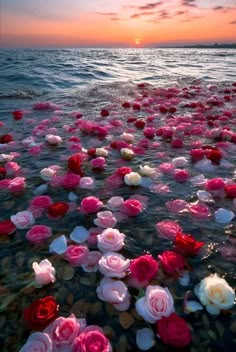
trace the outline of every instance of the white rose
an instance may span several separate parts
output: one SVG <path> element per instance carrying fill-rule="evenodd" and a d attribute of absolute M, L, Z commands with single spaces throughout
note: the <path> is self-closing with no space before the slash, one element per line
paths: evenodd
<path fill-rule="evenodd" d="M 172 160 L 172 164 L 177 168 L 183 167 L 186 166 L 187 162 L 188 164 L 188 160 L 184 157 L 177 157 L 173 159 Z"/>
<path fill-rule="evenodd" d="M 95 151 L 96 156 L 101 157 L 107 157 L 108 155 L 108 151 L 104 148 L 96 148 L 96 153 Z"/>
<path fill-rule="evenodd" d="M 139 166 L 140 170 L 140 174 L 143 176 L 145 176 L 149 177 L 155 174 L 155 169 L 148 166 L 149 165 L 145 165 L 143 166 Z"/>
<path fill-rule="evenodd" d="M 122 157 L 127 160 L 131 160 L 134 156 L 135 155 L 133 151 L 131 149 L 127 148 L 121 148 L 120 151 Z"/>
<path fill-rule="evenodd" d="M 56 173 L 56 171 L 50 168 L 45 168 L 41 170 L 40 173 L 41 178 L 45 181 L 50 181 L 52 178 Z"/>
<path fill-rule="evenodd" d="M 142 177 L 140 176 L 141 175 L 135 172 L 131 172 L 131 173 L 125 175 L 124 180 L 125 183 L 130 186 L 136 186 L 140 185 L 142 181 Z"/>
<path fill-rule="evenodd" d="M 129 133 L 124 132 L 123 134 L 122 132 L 121 138 L 126 141 L 129 142 L 133 142 L 135 138 L 133 137 L 135 136 Z"/>
<path fill-rule="evenodd" d="M 216 315 L 220 314 L 220 310 L 225 310 L 231 308 L 234 304 L 235 297 L 235 293 L 232 287 L 230 287 L 228 283 L 224 279 L 220 278 L 217 274 L 212 274 L 202 280 L 194 289 L 194 291 L 197 296 L 202 304 L 206 306 L 207 311 L 211 314 Z"/>

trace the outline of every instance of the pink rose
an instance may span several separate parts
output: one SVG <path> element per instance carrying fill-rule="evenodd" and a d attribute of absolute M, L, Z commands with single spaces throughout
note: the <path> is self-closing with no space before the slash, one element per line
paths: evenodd
<path fill-rule="evenodd" d="M 91 160 L 90 163 L 91 167 L 97 169 L 103 169 L 106 163 L 106 159 L 103 157 L 98 157 L 96 158 Z"/>
<path fill-rule="evenodd" d="M 209 209 L 206 205 L 196 204 L 192 204 L 194 205 L 189 205 L 188 209 L 190 213 L 192 216 L 193 217 L 197 219 L 202 220 L 208 219 L 211 215 L 211 213 Z"/>
<path fill-rule="evenodd" d="M 223 197 L 225 193 L 224 191 L 225 183 L 222 178 L 218 177 L 219 178 L 214 178 L 209 180 L 205 183 L 205 187 L 208 192 L 209 192 L 214 196 L 219 197 Z"/>
<path fill-rule="evenodd" d="M 202 160 L 205 154 L 204 150 L 200 149 L 192 149 L 190 152 L 191 157 L 193 162 L 196 162 Z"/>
<path fill-rule="evenodd" d="M 40 195 L 42 196 L 37 196 L 32 199 L 30 203 L 31 206 L 39 208 L 46 209 L 53 203 L 51 198 L 50 197 L 45 195 Z"/>
<path fill-rule="evenodd" d="M 185 200 L 180 199 L 176 199 L 172 201 L 167 201 L 165 205 L 170 212 L 175 214 L 182 213 L 182 212 L 187 210 L 188 204 Z"/>
<path fill-rule="evenodd" d="M 107 252 L 107 253 L 103 255 L 101 259 L 99 261 L 99 269 L 102 274 L 107 277 L 112 277 L 121 278 L 125 277 L 130 264 L 130 260 L 129 259 L 125 259 L 121 254 L 113 252 Z"/>
<path fill-rule="evenodd" d="M 97 291 L 98 298 L 105 302 L 112 303 L 115 308 L 120 311 L 124 311 L 128 309 L 130 305 L 130 295 L 128 291 L 127 287 L 123 282 L 119 280 L 114 280 L 106 277 L 101 280 L 100 284 L 97 288 L 96 293 Z"/>
<path fill-rule="evenodd" d="M 138 288 L 147 286 L 152 279 L 156 276 L 158 269 L 158 264 L 156 260 L 150 255 L 146 254 L 146 255 L 141 256 L 131 261 L 130 267 L 129 268 L 130 272 L 129 279 L 129 283 L 128 283 L 130 286 Z"/>
<path fill-rule="evenodd" d="M 182 183 L 187 181 L 189 177 L 189 174 L 187 170 L 181 169 L 176 169 L 174 172 L 174 178 L 177 182 Z"/>
<path fill-rule="evenodd" d="M 35 223 L 35 220 L 32 213 L 28 211 L 21 211 L 23 212 L 19 212 L 16 214 L 11 216 L 10 218 L 11 220 L 15 225 L 17 229 L 24 229 L 29 227 Z"/>
<path fill-rule="evenodd" d="M 5 164 L 5 168 L 7 172 L 7 175 L 11 175 L 16 174 L 16 172 L 20 170 L 21 167 L 19 166 L 17 162 L 10 161 Z"/>
<path fill-rule="evenodd" d="M 22 192 L 26 187 L 25 178 L 23 177 L 17 177 L 13 178 L 13 179 L 9 181 L 8 188 L 11 193 L 13 193 Z"/>
<path fill-rule="evenodd" d="M 57 145 L 62 143 L 62 138 L 60 136 L 52 134 L 49 134 L 45 136 L 45 140 L 51 145 Z"/>
<path fill-rule="evenodd" d="M 172 174 L 174 170 L 174 165 L 171 163 L 163 163 L 159 165 L 159 170 L 164 174 Z"/>
<path fill-rule="evenodd" d="M 45 259 L 40 262 L 41 263 L 33 262 L 32 267 L 35 273 L 35 281 L 37 285 L 37 287 L 41 287 L 50 283 L 54 283 L 56 280 L 55 276 L 56 272 L 55 268 L 54 268 L 49 260 Z"/>
<path fill-rule="evenodd" d="M 86 260 L 89 253 L 89 249 L 85 246 L 72 245 L 70 246 L 69 246 L 64 254 L 64 258 L 69 262 L 71 266 L 76 267 L 80 266 L 86 263 Z"/>
<path fill-rule="evenodd" d="M 103 333 L 102 329 L 97 326 L 93 325 L 89 325 L 91 326 L 86 327 L 75 340 L 73 346 L 73 352 L 111 352 L 112 348 L 109 341 L 105 336 Z"/>
<path fill-rule="evenodd" d="M 141 211 L 142 213 L 143 208 L 142 203 L 139 201 L 135 199 L 129 199 L 125 201 L 121 204 L 120 211 L 131 217 L 137 216 Z"/>
<path fill-rule="evenodd" d="M 160 237 L 168 239 L 172 241 L 173 240 L 174 240 L 178 232 L 182 232 L 183 230 L 182 228 L 178 223 L 174 221 L 165 220 L 156 224 L 156 228 L 160 236 Z"/>
<path fill-rule="evenodd" d="M 171 294 L 168 289 L 169 288 L 164 288 L 160 286 L 155 286 L 149 285 L 146 289 L 145 296 L 141 298 L 137 301 L 135 306 L 137 311 L 139 315 L 143 317 L 144 320 L 152 324 L 159 320 L 163 317 L 167 317 L 174 312 L 174 303 L 173 298 Z"/>
<path fill-rule="evenodd" d="M 115 211 L 119 210 L 124 201 L 125 200 L 121 197 L 119 196 L 115 196 L 113 197 L 112 197 L 108 200 L 107 205 L 108 209 L 112 210 L 110 211 Z"/>
<path fill-rule="evenodd" d="M 185 259 L 179 253 L 172 251 L 166 250 L 160 255 L 158 255 L 158 259 L 159 258 L 164 271 L 169 274 L 175 277 L 177 277 L 180 275 L 184 268 L 186 264 Z"/>
<path fill-rule="evenodd" d="M 97 198 L 93 196 L 89 196 L 85 198 L 81 201 L 81 204 L 80 211 L 85 214 L 95 213 L 101 209 L 103 207 L 103 203 Z"/>
<path fill-rule="evenodd" d="M 79 185 L 80 181 L 80 176 L 74 173 L 70 172 L 67 173 L 67 174 L 63 176 L 61 185 L 66 189 L 73 189 L 75 188 Z"/>
<path fill-rule="evenodd" d="M 60 317 L 55 320 L 44 330 L 51 338 L 53 346 L 53 352 L 57 352 L 72 351 L 72 346 L 75 340 L 83 330 L 85 328 L 86 324 L 84 319 L 77 319 L 72 313 L 68 318 Z"/>
<path fill-rule="evenodd" d="M 97 213 L 97 218 L 94 220 L 94 224 L 99 227 L 104 228 L 113 228 L 116 224 L 117 223 L 116 219 L 111 211 L 104 211 Z"/>
<path fill-rule="evenodd" d="M 50 336 L 46 333 L 38 332 L 34 332 L 36 333 L 31 334 L 25 344 L 20 350 L 19 352 L 31 352 L 35 351 L 40 352 L 52 352 L 52 342 Z"/>
<path fill-rule="evenodd" d="M 94 179 L 90 177 L 81 177 L 79 186 L 80 186 L 81 189 L 93 189 L 94 187 Z"/>
<path fill-rule="evenodd" d="M 90 251 L 87 256 L 84 264 L 82 264 L 82 267 L 85 272 L 94 272 L 98 271 L 99 267 L 99 261 L 101 258 L 103 254 L 101 252 L 97 251 Z"/>
<path fill-rule="evenodd" d="M 26 233 L 26 237 L 30 242 L 34 243 L 38 243 L 42 242 L 51 236 L 52 234 L 51 228 L 47 226 L 41 225 L 35 225 Z"/>
<path fill-rule="evenodd" d="M 107 229 L 97 236 L 97 245 L 100 251 L 102 251 L 104 253 L 111 251 L 113 252 L 115 251 L 119 251 L 124 245 L 125 234 L 119 232 L 117 229 L 107 228 Z"/>

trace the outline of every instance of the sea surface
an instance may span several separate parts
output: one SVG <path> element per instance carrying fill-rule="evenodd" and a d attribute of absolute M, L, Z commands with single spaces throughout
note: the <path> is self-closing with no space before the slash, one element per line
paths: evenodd
<path fill-rule="evenodd" d="M 158 172 L 154 180 L 147 179 L 142 187 L 106 187 L 106 179 L 120 166 L 131 166 L 137 173 L 140 165 L 148 165 L 154 168 L 179 156 L 187 157 L 188 163 L 186 167 L 192 178 L 204 172 L 207 179 L 218 177 L 235 180 L 236 150 L 234 144 L 222 151 L 226 159 L 225 166 L 214 165 L 214 172 L 196 169 L 190 159 L 189 154 L 193 144 L 213 144 L 212 140 L 203 135 L 187 136 L 185 147 L 178 149 L 172 148 L 169 140 L 163 140 L 157 136 L 149 142 L 153 147 L 148 148 L 138 142 L 143 138 L 142 130 L 128 123 L 129 118 L 147 119 L 159 105 L 144 106 L 139 110 L 122 108 L 122 103 L 126 101 L 139 101 L 141 95 L 153 98 L 164 93 L 158 88 L 187 90 L 190 97 L 181 96 L 181 102 L 176 102 L 178 116 L 190 116 L 194 112 L 184 106 L 190 101 L 205 100 L 205 91 L 209 95 L 218 94 L 223 100 L 225 94 L 233 94 L 225 107 L 212 107 L 211 114 L 217 117 L 227 109 L 234 111 L 233 117 L 225 122 L 235 132 L 235 94 L 228 93 L 236 79 L 236 49 L 129 49 L 0 49 L 0 121 L 5 124 L 0 129 L 0 135 L 11 134 L 15 140 L 11 145 L 0 144 L 0 153 L 16 155 L 14 160 L 22 167 L 18 172 L 8 175 L 8 178 L 25 177 L 27 186 L 23 194 L 11 194 L 4 187 L 0 189 L 0 220 L 7 219 L 18 212 L 28 209 L 31 200 L 37 193 L 37 188 L 45 183 L 40 177 L 40 170 L 51 165 L 61 165 L 61 171 L 66 172 L 66 160 L 79 150 L 68 139 L 76 135 L 80 140 L 83 150 L 105 146 L 110 151 L 105 170 L 92 170 L 89 161 L 85 162 L 85 174 L 95 179 L 95 190 L 73 190 L 77 197 L 77 208 L 83 198 L 92 194 L 106 202 L 112 196 L 144 198 L 145 208 L 140 216 L 118 223 L 117 228 L 126 235 L 126 244 L 122 252 L 125 257 L 132 259 L 147 252 L 156 257 L 164 251 L 172 249 L 170 241 L 159 237 L 155 225 L 162 220 L 176 221 L 182 226 L 184 233 L 189 233 L 205 245 L 199 255 L 189 259 L 190 283 L 183 287 L 174 279 L 162 275 L 155 284 L 167 285 L 173 294 L 177 312 L 189 323 L 193 338 L 191 344 L 182 350 L 188 352 L 233 352 L 235 347 L 236 316 L 235 307 L 216 316 L 212 316 L 204 309 L 191 314 L 182 311 L 187 290 L 191 300 L 198 300 L 193 292 L 195 286 L 201 280 L 212 273 L 217 273 L 235 288 L 236 238 L 236 225 L 235 218 L 227 224 L 218 224 L 213 217 L 206 221 L 191 218 L 188 214 L 172 214 L 167 211 L 166 202 L 176 199 L 183 199 L 192 203 L 197 202 L 197 188 L 189 180 L 185 183 L 177 183 L 170 174 L 162 175 Z M 115 352 L 139 351 L 136 345 L 136 330 L 149 326 L 155 331 L 154 325 L 144 323 L 134 312 L 135 298 L 141 293 L 131 287 L 131 307 L 129 313 L 134 321 L 127 329 L 121 326 L 119 313 L 110 304 L 102 302 L 97 298 L 96 289 L 101 279 L 100 273 L 86 273 L 80 268 L 69 268 L 63 259 L 49 253 L 50 238 L 41 246 L 33 245 L 26 240 L 25 235 L 28 229 L 22 229 L 11 236 L 0 239 L 0 312 L 0 343 L 5 352 L 18 351 L 28 338 L 30 331 L 25 325 L 22 312 L 33 300 L 49 295 L 55 296 L 61 306 L 60 314 L 66 317 L 72 312 L 87 319 L 88 324 L 97 324 L 104 328 L 112 343 Z M 69 236 L 75 226 L 81 225 L 88 229 L 93 226 L 94 216 L 83 216 L 72 207 L 71 212 L 57 222 L 45 215 L 36 219 L 36 223 L 51 226 L 53 233 L 53 239 L 61 235 Z M 57 283 L 38 289 L 26 287 L 32 279 L 32 263 L 46 258 L 52 261 L 58 272 Z M 135 158 L 130 161 L 122 160 L 118 152 L 109 147 L 110 143 L 118 139 L 125 130 L 134 134 L 139 149 Z M 104 107 L 112 114 L 107 119 L 109 133 L 105 139 L 79 131 L 76 114 L 82 113 L 82 120 L 94 121 L 106 125 L 106 119 L 101 119 L 100 112 Z M 55 201 L 71 202 L 68 197 L 70 190 L 49 185 L 46 193 Z M 220 207 L 235 211 L 230 199 L 218 198 L 207 203 L 212 214 Z M 59 134 L 64 142 L 57 146 L 48 146 L 44 138 L 47 133 Z M 30 147 L 20 142 L 32 135 L 41 149 L 38 154 L 31 152 Z M 156 336 L 155 345 L 150 351 L 168 352 L 178 350 L 162 343 Z M 171 124 L 172 116 L 154 114 L 158 127 L 166 122 Z M 57 104 L 58 108 L 38 110 L 33 107 L 40 102 Z M 23 120 L 16 121 L 11 117 L 14 110 L 23 110 Z M 160 191 L 163 187 L 169 188 L 170 192 Z M 109 119 L 113 120 L 113 125 L 109 125 Z"/>

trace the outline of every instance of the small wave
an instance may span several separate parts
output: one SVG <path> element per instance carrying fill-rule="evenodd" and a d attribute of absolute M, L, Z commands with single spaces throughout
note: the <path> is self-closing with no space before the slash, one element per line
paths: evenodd
<path fill-rule="evenodd" d="M 14 91 L 8 92 L 1 92 L 0 90 L 0 99 L 33 99 L 37 97 L 41 96 L 45 93 L 29 88 L 25 88 L 21 89 L 18 89 Z"/>

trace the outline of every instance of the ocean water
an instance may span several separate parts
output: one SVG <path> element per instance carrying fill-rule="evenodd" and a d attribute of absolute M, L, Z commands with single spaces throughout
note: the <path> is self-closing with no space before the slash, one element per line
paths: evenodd
<path fill-rule="evenodd" d="M 89 161 L 85 162 L 85 174 L 95 179 L 95 190 L 73 189 L 78 198 L 76 202 L 77 208 L 83 198 L 92 194 L 100 198 L 105 204 L 111 196 L 121 196 L 127 199 L 131 196 L 144 200 L 145 210 L 137 217 L 118 223 L 117 228 L 127 236 L 122 254 L 127 258 L 132 259 L 146 252 L 151 253 L 155 258 L 164 251 L 172 249 L 170 241 L 160 238 L 156 231 L 155 224 L 166 219 L 176 221 L 183 227 L 185 233 L 191 233 L 197 240 L 206 242 L 200 254 L 188 260 L 188 269 L 190 273 L 190 284 L 184 287 L 175 279 L 161 275 L 154 283 L 168 286 L 174 296 L 176 312 L 185 318 L 191 329 L 193 339 L 191 344 L 182 350 L 193 352 L 232 352 L 235 346 L 235 307 L 217 317 L 209 315 L 205 309 L 191 314 L 183 313 L 183 303 L 186 291 L 190 291 L 190 299 L 197 300 L 193 292 L 194 286 L 204 277 L 216 272 L 234 288 L 235 282 L 236 242 L 235 238 L 236 228 L 235 217 L 230 223 L 223 225 L 216 222 L 213 216 L 207 222 L 192 218 L 187 214 L 173 214 L 168 212 L 165 203 L 174 199 L 183 199 L 192 203 L 197 201 L 196 193 L 199 188 L 190 183 L 177 183 L 170 174 L 162 175 L 158 173 L 154 181 L 148 179 L 143 187 L 107 187 L 106 180 L 119 166 L 131 166 L 136 173 L 142 164 L 157 168 L 162 162 L 170 162 L 174 157 L 182 156 L 188 159 L 187 169 L 191 177 L 202 174 L 190 161 L 189 153 L 194 143 L 215 145 L 219 140 L 207 137 L 204 130 L 202 135 L 184 136 L 184 148 L 172 148 L 169 141 L 155 136 L 148 147 L 138 143 L 144 138 L 142 130 L 127 122 L 131 118 L 143 119 L 152 126 L 152 121 L 146 118 L 154 116 L 155 128 L 172 123 L 173 115 L 159 115 L 158 103 L 144 106 L 139 110 L 121 108 L 124 101 L 142 101 L 147 97 L 155 100 L 157 96 L 170 87 L 189 92 L 190 96 L 181 95 L 181 101 L 176 103 L 178 117 L 190 116 L 194 111 L 184 106 L 189 102 L 205 99 L 218 94 L 222 100 L 236 80 L 236 50 L 224 49 L 139 49 L 0 49 L 0 121 L 5 124 L 0 129 L 0 134 L 13 134 L 14 144 L 0 144 L 0 154 L 17 153 L 14 160 L 22 167 L 15 175 L 10 174 L 8 178 L 17 176 L 26 178 L 26 190 L 20 194 L 12 194 L 3 187 L 0 191 L 0 221 L 27 209 L 37 187 L 45 183 L 40 177 L 40 170 L 51 165 L 60 165 L 61 173 L 66 172 L 66 160 L 79 149 L 68 140 L 72 136 L 78 136 L 83 148 L 87 149 L 106 146 L 109 151 L 105 170 L 92 170 Z M 135 320 L 128 329 L 121 328 L 120 315 L 110 304 L 102 302 L 97 298 L 96 289 L 101 279 L 100 273 L 89 274 L 76 267 L 70 280 L 63 271 L 66 263 L 63 259 L 49 253 L 48 247 L 53 238 L 48 239 L 42 246 L 34 246 L 24 238 L 28 229 L 19 230 L 12 236 L 2 238 L 0 244 L 1 299 L 0 342 L 6 352 L 17 351 L 26 341 L 30 332 L 25 325 L 22 312 L 35 299 L 49 295 L 55 296 L 60 304 L 60 314 L 67 317 L 72 312 L 87 319 L 88 324 L 97 324 L 104 328 L 111 340 L 115 352 L 126 351 L 138 351 L 135 340 L 137 330 L 151 325 L 137 318 L 134 312 L 135 297 L 139 294 L 138 290 L 129 288 L 132 297 L 129 312 Z M 46 213 L 36 219 L 36 223 L 51 226 L 54 238 L 64 234 L 67 238 L 76 225 L 92 228 L 94 216 L 83 216 L 73 208 L 65 217 L 56 221 L 47 217 Z M 31 263 L 46 258 L 52 261 L 58 272 L 58 278 L 55 284 L 46 286 L 41 289 L 23 289 L 33 277 Z M 118 152 L 108 146 L 119 138 L 124 130 L 134 134 L 137 147 L 137 156 L 130 161 L 122 160 Z M 221 177 L 235 180 L 236 147 L 232 144 L 225 149 L 221 149 L 226 159 L 226 166 L 215 165 L 214 171 L 206 172 L 205 178 Z M 78 112 L 83 114 L 82 120 L 95 121 L 109 127 L 109 134 L 104 138 L 80 131 L 75 117 Z M 226 110 L 234 111 L 224 124 L 235 132 L 235 93 L 231 92 L 231 99 L 218 107 L 211 107 L 209 114 L 218 117 Z M 46 193 L 54 200 L 69 202 L 68 195 L 70 190 L 49 185 Z M 217 198 L 208 204 L 212 214 L 220 207 L 236 211 L 229 199 Z M 20 141 L 32 135 L 41 147 L 39 154 L 34 154 Z M 48 146 L 44 136 L 51 131 L 61 136 L 64 142 L 58 146 Z M 177 350 L 164 344 L 156 337 L 156 344 L 150 351 L 168 352 Z M 35 110 L 34 103 L 45 102 L 57 104 L 60 108 Z M 24 110 L 24 118 L 19 121 L 13 120 L 11 112 L 15 110 Z M 100 117 L 101 108 L 109 109 L 111 115 L 106 120 Z M 170 192 L 160 192 L 161 185 L 169 187 Z M 152 181 L 157 188 L 151 188 Z M 209 124 L 206 129 L 214 128 Z M 139 87 L 144 82 L 144 89 Z M 223 119 L 219 126 L 224 126 Z"/>

